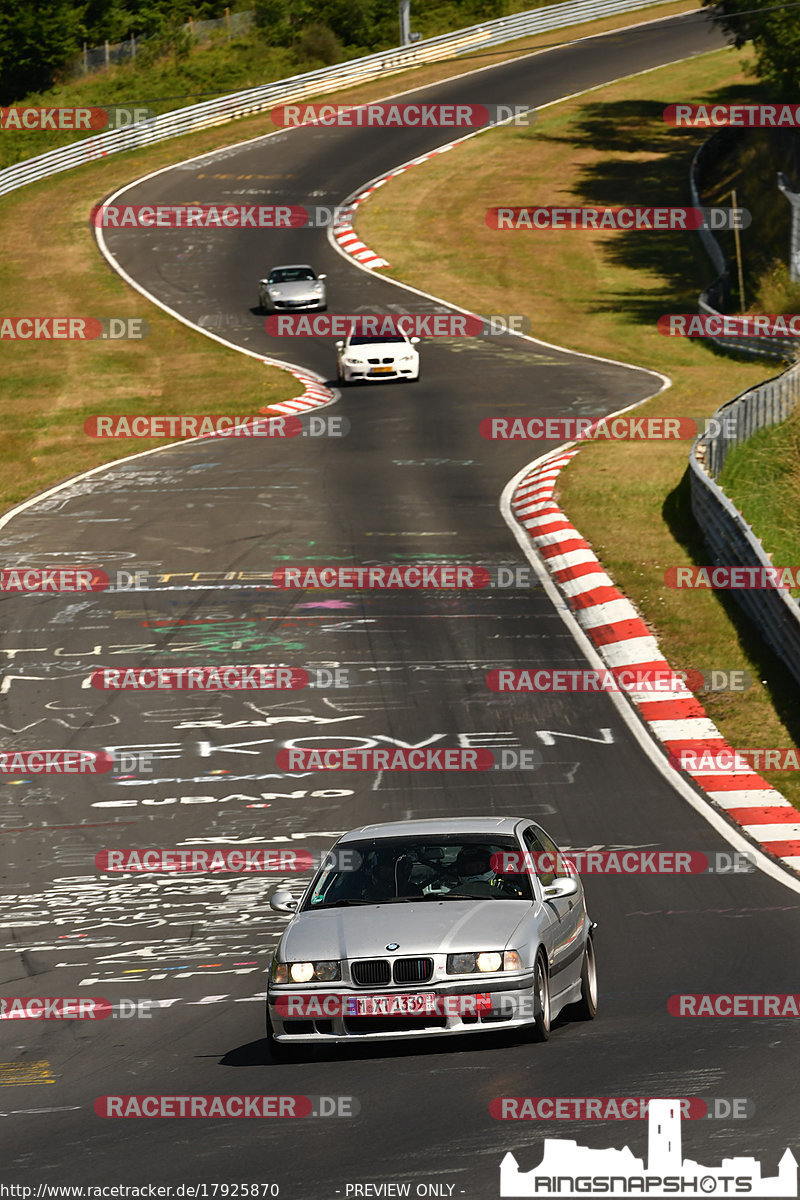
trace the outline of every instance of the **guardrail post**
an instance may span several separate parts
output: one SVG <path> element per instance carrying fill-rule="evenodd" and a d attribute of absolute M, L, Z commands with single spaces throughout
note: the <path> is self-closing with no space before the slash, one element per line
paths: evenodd
<path fill-rule="evenodd" d="M 410 44 L 410 0 L 400 0 L 399 5 L 400 46 L 405 46 Z"/>
<path fill-rule="evenodd" d="M 789 260 L 789 273 L 791 281 L 800 281 L 800 193 L 795 188 L 790 179 L 784 173 L 778 172 L 778 188 L 785 195 L 791 206 L 792 211 Z"/>

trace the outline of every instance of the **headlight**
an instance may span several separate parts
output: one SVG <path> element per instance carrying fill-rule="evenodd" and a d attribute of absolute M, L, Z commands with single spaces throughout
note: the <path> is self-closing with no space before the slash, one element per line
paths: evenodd
<path fill-rule="evenodd" d="M 364 360 L 350 356 L 346 356 L 343 360 L 344 363 L 349 366 L 365 366 Z"/>
<path fill-rule="evenodd" d="M 447 974 L 491 973 L 506 970 L 522 970 L 522 964 L 520 956 L 515 950 L 501 952 L 479 952 L 452 954 L 447 956 Z"/>
<path fill-rule="evenodd" d="M 341 970 L 339 960 L 323 960 L 315 962 L 273 963 L 271 975 L 272 981 L 279 984 L 286 983 L 331 982 L 341 979 Z"/>
<path fill-rule="evenodd" d="M 274 288 L 268 288 L 268 295 L 272 298 L 280 298 L 282 293 L 281 293 L 280 289 Z"/>
<path fill-rule="evenodd" d="M 397 362 L 404 363 L 413 362 L 413 354 L 408 354 L 399 358 Z"/>

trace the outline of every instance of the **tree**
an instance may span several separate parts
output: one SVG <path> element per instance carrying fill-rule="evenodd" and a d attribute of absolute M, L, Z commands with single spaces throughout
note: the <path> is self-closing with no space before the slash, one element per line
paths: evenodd
<path fill-rule="evenodd" d="M 770 90 L 775 100 L 795 100 L 800 86 L 800 8 L 795 4 L 780 5 L 771 0 L 703 0 L 703 4 L 711 8 L 713 17 L 732 38 L 736 47 L 740 48 L 751 41 L 756 52 L 756 75 Z"/>
<path fill-rule="evenodd" d="M 0 104 L 7 105 L 20 100 L 30 93 L 45 90 L 51 86 L 58 74 L 80 51 L 83 31 L 80 10 L 67 0 L 33 0 L 20 4 L 18 0 L 0 0 Z"/>

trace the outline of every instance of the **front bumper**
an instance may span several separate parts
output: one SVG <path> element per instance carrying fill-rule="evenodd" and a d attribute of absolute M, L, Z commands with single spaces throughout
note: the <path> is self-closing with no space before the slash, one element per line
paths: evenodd
<path fill-rule="evenodd" d="M 354 366 L 343 364 L 341 368 L 344 380 L 348 382 L 360 381 L 369 382 L 378 382 L 416 378 L 420 367 L 412 362 L 407 364 L 392 363 L 389 371 L 381 371 L 375 374 L 375 368 L 369 364 Z"/>
<path fill-rule="evenodd" d="M 345 1015 L 284 1017 L 278 1015 L 275 1005 L 276 997 L 309 996 L 312 989 L 307 986 L 302 988 L 282 987 L 269 989 L 267 993 L 267 1018 L 276 1040 L 281 1043 L 310 1044 L 363 1041 L 401 1040 L 413 1038 L 486 1032 L 490 1030 L 520 1028 L 532 1023 L 535 1017 L 533 992 L 534 972 L 515 973 L 513 980 L 496 978 L 454 983 L 434 983 L 417 987 L 399 987 L 375 989 L 356 988 L 345 985 L 315 988 L 312 993 L 323 1002 L 326 996 L 345 1001 L 365 994 L 387 996 L 415 993 L 433 994 L 441 998 L 471 996 L 481 993 L 490 993 L 491 1010 L 457 1015 L 440 1014 L 395 1017 L 389 1016 L 358 1017 Z"/>
<path fill-rule="evenodd" d="M 265 293 L 262 297 L 262 306 L 274 312 L 296 312 L 300 313 L 308 311 L 324 311 L 326 307 L 326 301 L 324 297 L 313 298 L 302 302 L 272 300 Z"/>

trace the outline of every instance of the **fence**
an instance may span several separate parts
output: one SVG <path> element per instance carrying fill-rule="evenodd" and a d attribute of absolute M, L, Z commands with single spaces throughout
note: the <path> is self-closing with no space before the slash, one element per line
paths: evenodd
<path fill-rule="evenodd" d="M 705 250 L 718 274 L 713 283 L 702 292 L 698 300 L 698 312 L 703 315 L 718 316 L 727 311 L 731 297 L 731 282 L 730 265 L 718 241 L 710 230 L 701 228 L 698 232 Z M 786 360 L 793 358 L 798 347 L 797 341 L 786 337 L 738 337 L 734 335 L 716 335 L 709 339 L 719 346 L 757 357 Z M 723 129 L 715 133 L 700 146 L 693 159 L 690 170 L 690 183 L 692 206 L 701 207 L 700 180 L 702 173 L 715 164 L 727 153 L 738 136 L 737 129 Z"/>
<path fill-rule="evenodd" d="M 83 51 L 70 65 L 68 69 L 71 75 L 85 74 L 133 59 L 146 45 L 148 39 L 145 35 L 133 36 L 117 43 L 105 42 L 103 46 L 95 47 L 84 47 Z M 202 20 L 191 20 L 181 27 L 194 41 L 203 41 L 219 32 L 225 32 L 232 37 L 238 36 L 247 31 L 254 25 L 255 10 L 233 13 L 221 18 Z"/>
<path fill-rule="evenodd" d="M 720 422 L 727 418 L 735 420 L 735 432 L 730 436 L 724 436 L 721 429 L 715 434 L 701 435 L 693 445 L 689 460 L 692 510 L 715 565 L 761 567 L 773 565 L 760 541 L 716 481 L 730 449 L 744 442 L 755 432 L 785 420 L 800 400 L 800 364 L 795 364 L 775 378 L 743 393 L 719 408 L 713 416 Z M 800 607 L 787 590 L 767 588 L 763 590 L 735 589 L 730 593 L 751 619 L 768 645 L 780 656 L 800 684 Z"/>
<path fill-rule="evenodd" d="M 600 17 L 654 7 L 667 0 L 570 0 L 570 1 L 476 25 L 407 46 L 377 53 L 153 117 L 134 126 L 95 135 L 0 170 L 0 196 L 27 184 L 111 154 L 148 146 L 163 140 L 220 125 L 231 120 L 267 111 L 276 105 L 295 102 L 336 91 L 346 86 L 382 79 L 403 70 L 508 42 L 531 34 L 548 31 Z"/>

